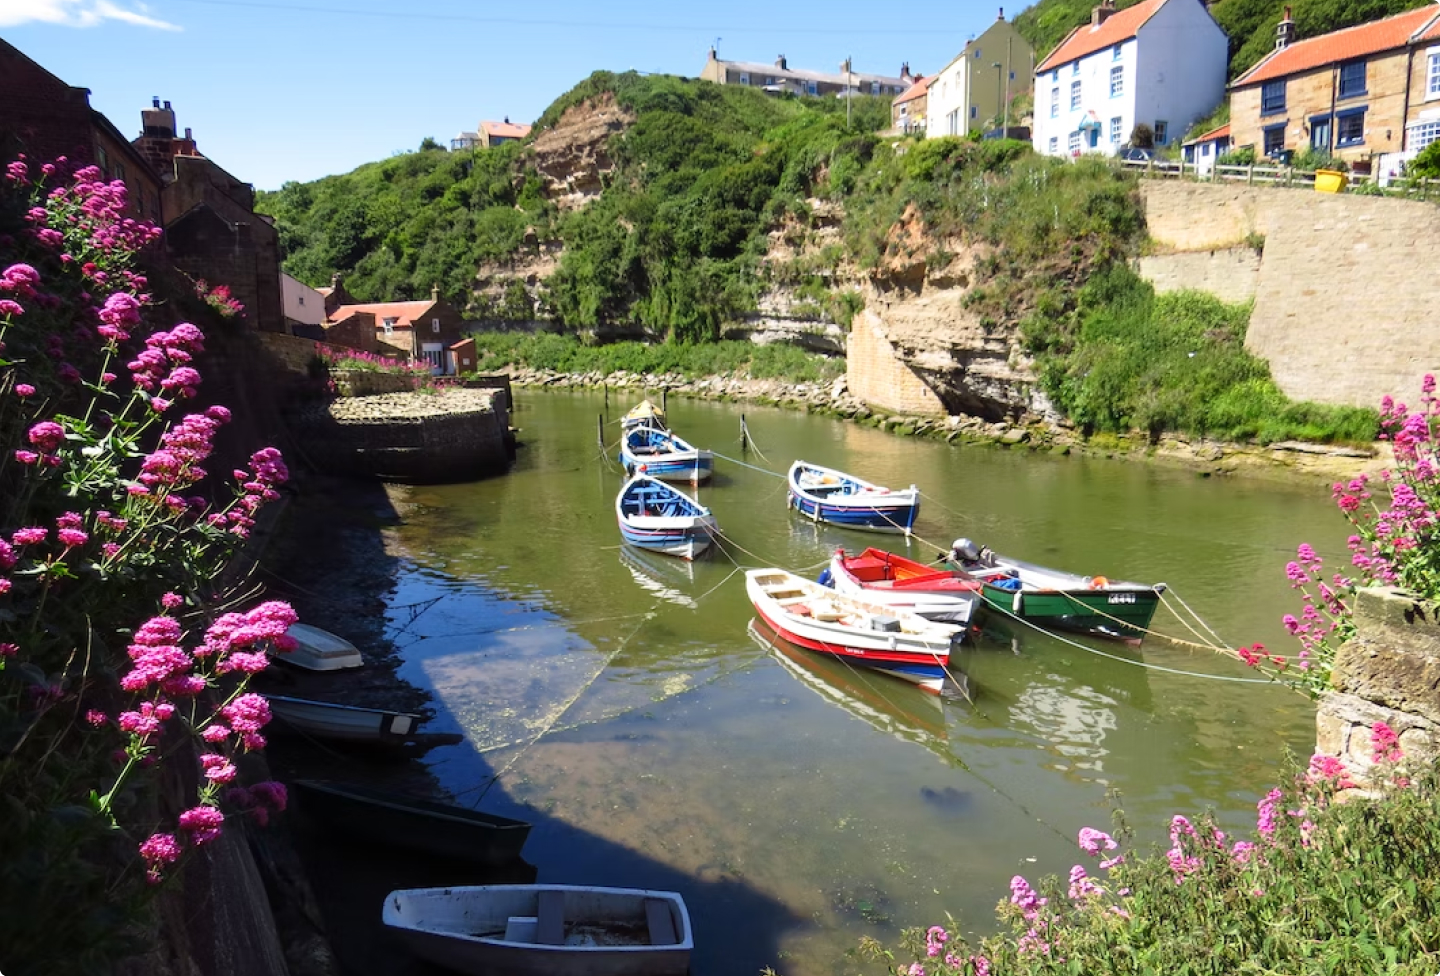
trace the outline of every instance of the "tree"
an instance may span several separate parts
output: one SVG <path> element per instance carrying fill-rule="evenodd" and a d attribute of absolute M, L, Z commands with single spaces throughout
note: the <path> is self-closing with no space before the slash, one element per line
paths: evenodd
<path fill-rule="evenodd" d="M 1427 145 L 1409 164 L 1406 168 L 1406 175 L 1426 179 L 1440 179 L 1440 140 L 1436 140 Z"/>
<path fill-rule="evenodd" d="M 422 152 L 437 150 L 445 152 L 445 147 L 440 144 L 433 137 L 427 136 L 423 138 L 418 150 Z"/>
<path fill-rule="evenodd" d="M 1144 123 L 1139 123 L 1133 128 L 1129 141 L 1130 146 L 1137 148 L 1154 149 L 1154 133 L 1150 126 Z"/>

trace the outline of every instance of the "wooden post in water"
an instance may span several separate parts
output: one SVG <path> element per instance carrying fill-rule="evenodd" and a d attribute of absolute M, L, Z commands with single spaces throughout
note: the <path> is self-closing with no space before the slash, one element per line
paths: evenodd
<path fill-rule="evenodd" d="M 745 415 L 742 413 L 740 420 L 740 442 L 742 455 L 748 451 L 748 430 Z"/>
<path fill-rule="evenodd" d="M 662 411 L 668 413 L 668 387 L 662 387 Z"/>
<path fill-rule="evenodd" d="M 609 395 L 608 384 L 603 384 L 604 394 L 604 404 L 605 414 L 608 418 L 609 402 Z"/>
<path fill-rule="evenodd" d="M 597 440 L 602 452 L 605 448 L 604 427 L 604 414 L 597 414 Z"/>

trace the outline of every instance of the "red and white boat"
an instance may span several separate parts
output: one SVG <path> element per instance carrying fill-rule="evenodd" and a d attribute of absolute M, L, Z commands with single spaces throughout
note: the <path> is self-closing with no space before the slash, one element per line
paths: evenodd
<path fill-rule="evenodd" d="M 927 620 L 911 611 L 839 593 L 832 589 L 775 567 L 747 571 L 747 592 L 758 614 L 776 633 L 791 643 L 910 681 L 927 690 L 939 693 L 946 683 L 950 652 L 965 634 L 961 627 Z"/>
<path fill-rule="evenodd" d="M 982 603 L 983 583 L 966 573 L 951 569 L 939 569 L 896 554 L 870 547 L 856 555 L 849 554 L 842 548 L 837 548 L 826 572 L 819 581 L 833 587 L 839 593 L 912 611 L 929 620 L 968 627 Z"/>

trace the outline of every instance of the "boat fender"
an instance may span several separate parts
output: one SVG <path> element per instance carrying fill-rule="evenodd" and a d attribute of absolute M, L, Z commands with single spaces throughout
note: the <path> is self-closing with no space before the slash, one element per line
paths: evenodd
<path fill-rule="evenodd" d="M 821 571 L 817 579 L 817 583 L 823 586 L 833 587 L 832 573 L 828 567 Z"/>
<path fill-rule="evenodd" d="M 1108 588 L 1109 584 L 1108 578 L 1102 576 L 1096 576 L 1089 579 L 1088 585 L 1090 589 L 1096 590 Z"/>

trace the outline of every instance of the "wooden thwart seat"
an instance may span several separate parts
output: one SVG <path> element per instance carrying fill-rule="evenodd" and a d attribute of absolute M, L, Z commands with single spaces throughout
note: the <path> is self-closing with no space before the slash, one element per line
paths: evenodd
<path fill-rule="evenodd" d="M 565 940 L 564 923 L 564 911 L 565 895 L 563 891 L 546 890 L 538 893 L 537 906 L 536 943 L 544 945 L 563 945 Z"/>
<path fill-rule="evenodd" d="M 649 934 L 650 945 L 673 945 L 679 943 L 680 939 L 676 931 L 669 903 L 661 899 L 647 898 L 644 903 Z"/>

